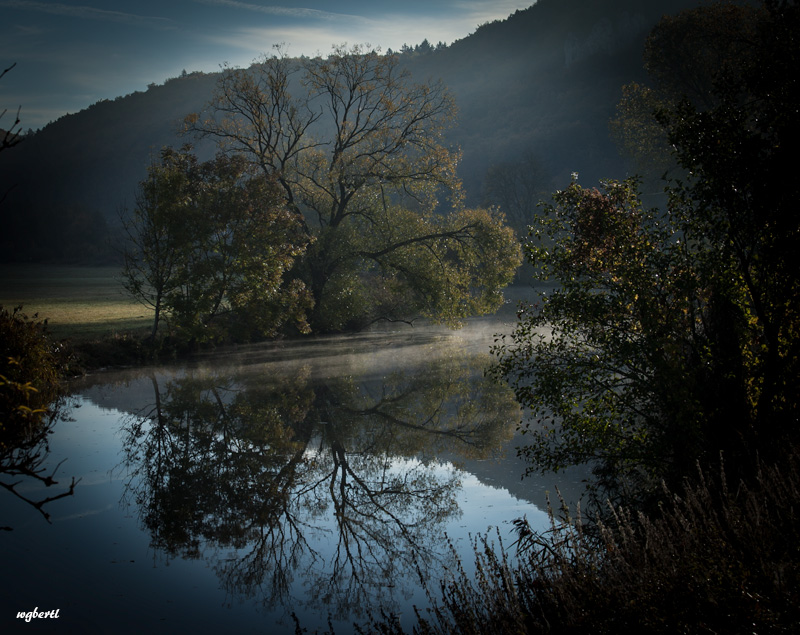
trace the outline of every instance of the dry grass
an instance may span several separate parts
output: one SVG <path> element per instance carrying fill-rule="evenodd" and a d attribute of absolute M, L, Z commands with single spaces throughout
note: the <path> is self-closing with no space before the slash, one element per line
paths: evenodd
<path fill-rule="evenodd" d="M 57 339 L 69 338 L 80 341 L 105 338 L 127 333 L 145 333 L 152 318 L 151 313 L 143 306 L 133 301 L 125 294 L 118 277 L 118 267 L 85 267 L 54 265 L 16 265 L 0 265 L 0 305 L 11 309 L 22 304 L 24 313 L 31 316 L 38 313 L 40 319 L 47 319 L 50 332 Z"/>
<path fill-rule="evenodd" d="M 799 633 L 800 625 L 800 455 L 792 454 L 778 465 L 758 464 L 757 474 L 746 483 L 729 484 L 723 474 L 700 473 L 679 495 L 666 492 L 659 512 L 649 516 L 615 508 L 608 524 L 596 526 L 599 532 L 586 533 L 579 517 L 551 515 L 552 529 L 544 535 L 534 533 L 520 523 L 519 561 L 511 564 L 506 552 L 479 541 L 476 545 L 477 576 L 468 576 L 461 568 L 437 590 L 427 588 L 433 607 L 419 615 L 413 632 L 420 635 L 519 635 L 537 633 L 583 633 L 604 634 L 633 633 L 734 634 Z M 385 635 L 400 635 L 402 630 L 393 618 L 386 616 L 365 629 Z"/>

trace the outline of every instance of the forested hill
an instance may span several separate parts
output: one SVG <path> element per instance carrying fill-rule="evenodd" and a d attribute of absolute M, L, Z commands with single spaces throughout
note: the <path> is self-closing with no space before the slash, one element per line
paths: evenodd
<path fill-rule="evenodd" d="M 527 153 L 542 162 L 556 183 L 568 182 L 570 173 L 577 171 L 586 182 L 620 174 L 625 166 L 609 136 L 608 122 L 621 95 L 621 86 L 633 80 L 646 81 L 641 59 L 645 39 L 660 17 L 698 4 L 696 0 L 541 0 L 527 10 L 517 12 L 504 21 L 482 25 L 475 33 L 443 50 L 416 60 L 411 65 L 417 75 L 442 77 L 456 95 L 460 111 L 459 126 L 452 137 L 463 149 L 462 177 L 472 198 L 478 195 L 487 169 L 491 164 L 512 162 Z"/>
<path fill-rule="evenodd" d="M 482 25 L 472 34 L 445 47 L 416 46 L 406 50 L 401 57 L 417 79 L 441 78 L 454 94 L 459 107 L 459 125 L 451 131 L 451 141 L 463 149 L 462 173 L 470 204 L 481 202 L 485 174 L 493 164 L 512 164 L 527 155 L 540 163 L 555 186 L 566 184 L 571 172 L 579 172 L 583 183 L 624 174 L 626 165 L 609 138 L 608 123 L 625 82 L 645 79 L 640 60 L 644 39 L 661 15 L 696 5 L 696 0 L 543 0 L 505 20 Z M 95 105 L 55 121 L 0 156 L 0 193 L 7 193 L 0 207 L 4 226 L 0 246 L 4 261 L 63 260 L 90 262 L 110 259 L 114 252 L 103 246 L 118 227 L 119 208 L 132 204 L 137 183 L 143 177 L 151 155 L 165 145 L 180 145 L 192 140 L 177 134 L 184 115 L 201 110 L 214 89 L 217 74 L 189 73 L 139 92 Z"/>

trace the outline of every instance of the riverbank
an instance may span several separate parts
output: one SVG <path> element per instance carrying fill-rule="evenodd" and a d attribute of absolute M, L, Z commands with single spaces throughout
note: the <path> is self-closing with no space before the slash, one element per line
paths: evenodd
<path fill-rule="evenodd" d="M 111 367 L 123 367 L 155 362 L 167 362 L 189 357 L 203 351 L 163 339 L 156 345 L 148 341 L 153 317 L 152 310 L 131 299 L 122 286 L 118 267 L 107 266 L 101 267 L 36 264 L 1 264 L 0 269 L 0 305 L 10 311 L 21 305 L 21 313 L 46 323 L 46 330 L 52 340 L 68 348 L 72 354 L 71 372 L 75 375 Z M 495 315 L 509 330 L 516 321 L 516 309 L 519 299 L 536 300 L 531 287 L 512 287 L 506 290 L 507 302 Z"/>

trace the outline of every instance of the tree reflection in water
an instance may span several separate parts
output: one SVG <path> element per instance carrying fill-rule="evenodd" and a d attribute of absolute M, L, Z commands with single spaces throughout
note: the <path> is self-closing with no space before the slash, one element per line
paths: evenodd
<path fill-rule="evenodd" d="M 449 557 L 443 525 L 461 513 L 456 498 L 460 484 L 456 468 L 436 461 L 436 454 L 444 451 L 470 457 L 486 457 L 511 437 L 520 412 L 508 388 L 484 379 L 485 357 L 464 356 L 453 353 L 414 370 L 377 378 L 348 376 L 313 379 L 308 366 L 282 379 L 247 372 L 233 376 L 201 370 L 161 383 L 152 375 L 154 403 L 126 421 L 124 447 L 129 473 L 126 498 L 138 506 L 141 520 L 152 536 L 152 545 L 172 557 L 204 558 L 212 564 L 230 596 L 255 597 L 268 606 L 283 605 L 287 610 L 324 603 L 332 617 L 342 620 L 379 605 L 390 610 L 397 598 L 409 596 L 421 577 L 438 573 Z M 302 581 L 302 598 L 292 585 Z"/>
<path fill-rule="evenodd" d="M 79 481 L 72 477 L 69 485 L 64 485 L 54 478 L 66 458 L 53 466 L 50 455 L 49 438 L 55 425 L 60 421 L 68 420 L 70 409 L 69 401 L 62 395 L 57 395 L 50 403 L 42 404 L 43 410 L 41 415 L 32 419 L 28 425 L 8 430 L 0 422 L 0 488 L 39 511 L 46 521 L 50 522 L 50 514 L 44 507 L 52 502 L 74 494 L 75 488 Z M 47 494 L 53 486 L 62 487 L 58 493 Z M 11 526 L 0 526 L 0 530 L 13 530 Z"/>

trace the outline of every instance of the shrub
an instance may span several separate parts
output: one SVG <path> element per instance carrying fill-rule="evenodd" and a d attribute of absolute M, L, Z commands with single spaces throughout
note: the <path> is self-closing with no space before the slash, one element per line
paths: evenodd
<path fill-rule="evenodd" d="M 0 306 L 0 447 L 13 447 L 23 443 L 42 422 L 52 402 L 61 394 L 60 382 L 68 368 L 67 355 L 61 347 L 51 341 L 46 332 L 46 321 L 38 321 L 38 314 L 30 318 L 21 312 L 22 307 L 17 307 L 11 312 Z"/>
<path fill-rule="evenodd" d="M 43 508 L 47 503 L 73 494 L 77 482 L 75 478 L 59 493 L 47 496 L 31 496 L 27 490 L 31 482 L 38 482 L 48 488 L 59 483 L 53 478 L 58 467 L 49 472 L 45 462 L 49 453 L 48 438 L 56 421 L 62 416 L 61 407 L 64 402 L 61 381 L 69 367 L 69 356 L 61 346 L 53 344 L 46 333 L 46 323 L 38 320 L 35 314 L 31 320 L 17 307 L 10 313 L 0 305 L 0 487 L 34 507 L 49 521 L 49 515 Z M 0 530 L 10 530 L 12 527 L 0 526 Z"/>

